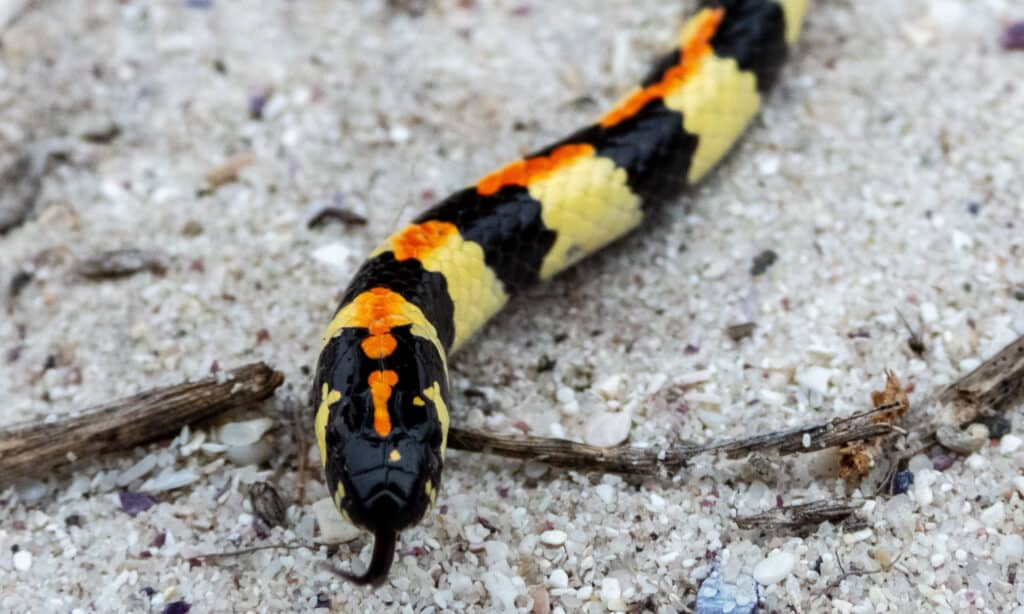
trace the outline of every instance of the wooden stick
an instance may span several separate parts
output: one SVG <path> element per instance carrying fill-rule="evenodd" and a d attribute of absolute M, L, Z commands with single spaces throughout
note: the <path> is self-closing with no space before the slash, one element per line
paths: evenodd
<path fill-rule="evenodd" d="M 131 397 L 85 410 L 77 415 L 60 418 L 53 423 L 27 422 L 0 428 L 0 484 L 19 476 L 37 472 L 80 458 L 133 447 L 152 440 L 176 434 L 184 425 L 202 420 L 235 407 L 251 404 L 269 397 L 283 381 L 283 375 L 263 363 L 252 363 L 224 373 L 199 380 L 146 391 Z"/>
<path fill-rule="evenodd" d="M 826 521 L 838 524 L 862 508 L 866 500 L 859 500 L 827 499 L 775 508 L 758 514 L 747 516 L 740 516 L 735 518 L 737 526 L 742 529 L 797 529 L 814 527 Z"/>
<path fill-rule="evenodd" d="M 66 462 L 69 454 L 79 457 L 131 447 L 178 431 L 183 426 L 234 407 L 264 399 L 284 380 L 282 375 L 261 362 L 228 372 L 229 379 L 214 378 L 153 390 L 49 424 L 23 424 L 0 429 L 0 483 L 18 475 Z M 664 448 L 633 446 L 601 448 L 562 439 L 499 435 L 457 428 L 450 429 L 449 447 L 471 452 L 486 452 L 507 457 L 542 461 L 556 467 L 589 471 L 630 474 L 650 474 L 657 471 L 677 471 L 699 454 L 725 452 L 729 458 L 739 458 L 758 451 L 774 451 L 781 455 L 805 453 L 907 433 L 894 425 L 873 420 L 879 413 L 891 410 L 886 406 L 821 423 L 726 441 L 703 444 L 681 443 Z M 989 360 L 936 395 L 936 401 L 957 405 L 961 422 L 969 422 L 987 411 L 999 411 L 1024 394 L 1024 336 Z M 914 427 L 910 434 L 923 441 L 933 441 L 936 426 L 921 419 L 930 401 L 913 413 L 922 425 Z"/>
<path fill-rule="evenodd" d="M 1024 396 L 1024 336 L 1021 336 L 994 356 L 938 394 L 941 402 L 953 404 L 960 413 L 957 417 L 964 423 L 978 418 L 983 411 L 1001 411 L 1006 409 L 1010 404 Z"/>
<path fill-rule="evenodd" d="M 703 444 L 677 444 L 664 448 L 629 446 L 599 448 L 567 440 L 526 436 L 506 436 L 454 428 L 449 432 L 449 447 L 472 452 L 486 452 L 507 457 L 542 461 L 555 467 L 600 472 L 631 474 L 648 474 L 661 470 L 672 472 L 684 466 L 693 458 L 703 453 L 724 452 L 730 458 L 739 458 L 758 451 L 774 451 L 781 455 L 799 454 L 840 447 L 854 442 L 879 440 L 895 434 L 910 435 L 923 441 L 933 441 L 937 425 L 925 421 L 926 410 L 936 402 L 951 403 L 958 407 L 958 422 L 963 423 L 977 419 L 984 411 L 1000 411 L 1024 395 L 1024 335 L 977 368 L 941 391 L 934 400 L 926 402 L 913 413 L 915 427 L 906 430 L 885 422 L 877 422 L 872 418 L 893 409 L 887 405 L 823 423 L 788 429 L 732 440 Z"/>
<path fill-rule="evenodd" d="M 739 458 L 756 451 L 774 450 L 783 455 L 805 453 L 887 435 L 897 430 L 892 425 L 872 422 L 872 418 L 882 412 L 889 411 L 890 407 L 882 407 L 824 423 L 789 429 L 748 437 L 705 444 L 677 444 L 664 448 L 629 446 L 602 448 L 562 439 L 525 436 L 505 436 L 451 427 L 447 444 L 452 448 L 472 452 L 485 452 L 508 457 L 540 461 L 559 468 L 625 474 L 649 474 L 661 470 L 670 472 L 680 469 L 696 456 L 707 453 L 724 452 L 731 458 Z"/>

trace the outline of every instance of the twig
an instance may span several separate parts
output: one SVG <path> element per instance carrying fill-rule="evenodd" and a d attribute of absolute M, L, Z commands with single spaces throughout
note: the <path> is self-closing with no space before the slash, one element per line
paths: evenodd
<path fill-rule="evenodd" d="M 260 551 L 274 549 L 285 549 L 289 550 L 304 549 L 315 551 L 318 549 L 318 545 L 298 542 L 291 542 L 287 543 L 268 544 L 250 547 L 232 551 L 214 552 L 201 554 L 197 554 L 189 558 L 217 560 L 236 556 L 240 556 Z"/>
<path fill-rule="evenodd" d="M 283 375 L 263 363 L 253 363 L 230 371 L 220 376 L 208 377 L 198 381 L 149 390 L 137 395 L 86 410 L 76 415 L 62 418 L 50 423 L 35 421 L 11 425 L 0 429 L 0 484 L 16 477 L 65 463 L 71 460 L 128 448 L 178 432 L 183 425 L 201 420 L 235 407 L 254 403 L 269 397 L 283 381 Z"/>
<path fill-rule="evenodd" d="M 449 433 L 449 447 L 472 452 L 485 452 L 513 458 L 537 460 L 559 468 L 626 474 L 647 474 L 659 470 L 674 471 L 684 466 L 697 455 L 719 451 L 734 459 L 759 451 L 775 451 L 782 456 L 842 447 L 853 442 L 881 440 L 894 433 L 931 442 L 937 426 L 932 424 L 904 428 L 876 419 L 895 410 L 898 404 L 885 403 L 871 410 L 821 423 L 737 439 L 706 444 L 677 444 L 664 448 L 629 446 L 601 448 L 561 439 L 520 436 L 505 436 L 455 428 Z M 973 371 L 944 389 L 937 400 L 955 404 L 961 422 L 970 422 L 986 411 L 998 411 L 1024 395 L 1024 337 L 1021 337 Z M 914 413 L 919 424 L 926 411 L 934 402 L 926 402 Z"/>
<path fill-rule="evenodd" d="M 661 470 L 672 472 L 684 466 L 697 455 L 724 451 L 729 458 L 739 458 L 756 451 L 774 450 L 783 455 L 805 453 L 843 445 L 850 442 L 880 437 L 898 431 L 892 425 L 872 422 L 872 417 L 891 409 L 885 406 L 822 423 L 748 437 L 701 445 L 693 444 L 675 444 L 665 448 L 630 446 L 602 448 L 562 439 L 525 436 L 504 436 L 452 427 L 449 434 L 449 447 L 472 452 L 486 452 L 503 456 L 541 461 L 558 468 L 625 474 L 648 474 Z"/>
<path fill-rule="evenodd" d="M 952 404 L 960 413 L 957 417 L 962 422 L 968 422 L 978 418 L 985 411 L 1001 411 L 1006 409 L 1010 404 L 1024 396 L 1024 336 L 1020 336 L 997 354 L 944 390 L 939 395 L 939 401 Z"/>
<path fill-rule="evenodd" d="M 891 445 L 889 451 L 899 462 L 927 449 L 937 442 L 936 431 L 944 425 L 953 424 L 965 426 L 986 416 L 1000 413 L 1024 396 L 1024 336 L 1020 336 L 995 355 L 984 362 L 974 370 L 932 395 L 930 399 L 912 409 L 904 421 L 904 425 L 908 433 L 906 440 L 912 442 L 912 448 L 898 455 Z M 949 406 L 953 411 L 944 411 L 935 416 L 933 410 L 936 406 Z"/>
<path fill-rule="evenodd" d="M 768 528 L 775 529 L 798 529 L 817 525 L 827 521 L 837 523 L 844 520 L 861 508 L 864 504 L 864 500 L 821 500 L 800 504 L 796 504 L 769 510 L 755 515 L 737 517 L 735 521 L 738 527 L 742 529 Z"/>
<path fill-rule="evenodd" d="M 834 551 L 834 555 L 841 574 L 826 586 L 822 592 L 824 596 L 840 586 L 848 577 L 857 577 L 878 574 L 888 572 L 898 564 L 904 553 L 902 551 L 889 565 L 881 565 L 878 569 L 869 571 L 854 568 L 849 571 L 845 570 L 840 556 L 838 551 Z"/>
<path fill-rule="evenodd" d="M 630 474 L 655 472 L 660 469 L 674 470 L 685 466 L 688 461 L 703 450 L 700 446 L 685 444 L 673 445 L 666 449 L 623 446 L 608 448 L 597 447 L 562 439 L 521 436 L 511 437 L 452 427 L 449 432 L 448 443 L 450 448 L 472 452 L 485 452 L 513 458 L 536 460 L 560 468 Z"/>

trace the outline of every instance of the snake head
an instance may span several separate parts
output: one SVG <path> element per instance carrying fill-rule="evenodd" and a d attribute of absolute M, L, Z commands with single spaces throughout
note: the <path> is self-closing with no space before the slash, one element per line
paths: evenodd
<path fill-rule="evenodd" d="M 391 564 L 398 532 L 420 521 L 433 502 L 440 484 L 448 417 L 446 401 L 447 381 L 444 371 L 430 368 L 429 358 L 436 353 L 431 345 L 422 345 L 409 331 L 391 330 L 398 343 L 386 360 L 367 360 L 362 353 L 359 331 L 346 330 L 329 342 L 322 352 L 313 391 L 318 407 L 316 428 L 327 484 L 337 507 L 351 522 L 374 533 L 376 541 L 370 568 L 361 577 L 338 571 L 342 576 L 359 583 L 375 583 L 384 579 Z"/>

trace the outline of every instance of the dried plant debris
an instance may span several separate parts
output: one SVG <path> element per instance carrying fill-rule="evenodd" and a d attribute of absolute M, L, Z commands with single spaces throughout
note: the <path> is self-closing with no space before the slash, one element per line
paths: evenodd
<path fill-rule="evenodd" d="M 960 424 L 976 421 L 987 412 L 992 411 L 999 412 L 1024 397 L 1024 336 L 1021 336 L 979 367 L 944 390 L 940 396 L 940 401 L 953 404 L 956 410 L 955 421 Z"/>
<path fill-rule="evenodd" d="M 346 227 L 365 226 L 368 221 L 366 217 L 360 213 L 345 205 L 345 198 L 339 193 L 335 193 L 332 197 L 330 202 L 314 202 L 307 211 L 306 221 L 307 227 L 314 228 L 322 225 L 331 220 L 339 222 Z"/>
<path fill-rule="evenodd" d="M 287 506 L 277 490 L 268 482 L 262 481 L 252 484 L 249 490 L 249 499 L 255 516 L 259 519 L 269 528 L 277 526 L 285 526 L 287 522 Z"/>
<path fill-rule="evenodd" d="M 870 419 L 875 425 L 893 427 L 897 425 L 909 409 L 909 398 L 900 381 L 893 372 L 888 371 L 885 390 L 871 392 L 871 398 L 874 409 Z M 858 483 L 866 477 L 874 465 L 881 452 L 880 442 L 874 439 L 866 439 L 848 444 L 839 449 L 839 472 L 841 477 L 849 482 Z"/>
<path fill-rule="evenodd" d="M 74 266 L 74 272 L 81 277 L 92 280 L 102 280 L 129 276 L 144 271 L 148 271 L 154 274 L 161 275 L 166 272 L 167 266 L 165 257 L 159 253 L 132 248 L 106 251 L 80 261 Z"/>
<path fill-rule="evenodd" d="M 827 499 L 806 503 L 789 505 L 773 509 L 754 515 L 736 517 L 735 522 L 740 529 L 776 529 L 797 530 L 813 528 L 824 522 L 830 522 L 836 524 L 846 521 L 856 512 L 863 507 L 865 500 L 846 500 Z"/>
<path fill-rule="evenodd" d="M 756 323 L 752 322 L 747 322 L 730 326 L 726 329 L 726 333 L 732 340 L 737 342 L 750 336 L 756 328 Z"/>
<path fill-rule="evenodd" d="M 763 274 L 777 261 L 778 255 L 772 249 L 766 249 L 753 258 L 750 274 L 755 277 Z"/>
<path fill-rule="evenodd" d="M 21 293 L 31 282 L 34 277 L 34 273 L 27 269 L 18 269 L 11 277 L 8 283 L 7 292 L 7 301 L 15 301 Z"/>
<path fill-rule="evenodd" d="M 42 177 L 45 165 L 45 157 L 29 152 L 18 157 L 0 173 L 0 236 L 24 223 L 32 215 L 42 184 Z"/>
<path fill-rule="evenodd" d="M 240 173 L 243 169 L 255 163 L 256 159 L 255 155 L 251 152 L 243 152 L 231 156 L 222 163 L 209 170 L 206 176 L 208 187 L 211 191 L 229 183 L 237 181 Z"/>
<path fill-rule="evenodd" d="M 121 127 L 112 119 L 102 116 L 96 117 L 89 117 L 83 120 L 81 125 L 78 130 L 79 137 L 85 142 L 97 145 L 102 145 L 109 144 L 118 138 L 121 133 Z"/>
<path fill-rule="evenodd" d="M 283 375 L 262 363 L 253 363 L 218 375 L 191 382 L 151 389 L 130 397 L 42 423 L 29 421 L 0 428 L 0 484 L 17 477 L 68 462 L 68 458 L 90 458 L 102 453 L 121 450 L 179 432 L 183 426 L 224 412 L 235 407 L 250 406 L 270 396 L 284 381 Z"/>
<path fill-rule="evenodd" d="M 923 341 L 921 334 L 913 329 L 901 311 L 896 311 L 910 336 L 907 341 L 908 346 L 915 355 L 922 356 L 927 350 L 927 348 Z"/>

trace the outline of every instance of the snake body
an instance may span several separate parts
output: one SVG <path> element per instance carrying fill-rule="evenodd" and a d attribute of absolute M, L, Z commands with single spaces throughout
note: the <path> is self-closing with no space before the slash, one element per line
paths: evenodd
<path fill-rule="evenodd" d="M 705 2 L 683 25 L 677 48 L 657 59 L 644 81 L 592 125 L 482 177 L 476 184 L 454 193 L 387 238 L 357 271 L 324 335 L 312 389 L 316 433 L 327 484 L 338 509 L 352 521 L 376 534 L 370 567 L 361 575 L 338 572 L 357 583 L 376 583 L 387 577 L 399 532 L 419 521 L 436 498 L 441 482 L 449 420 L 447 359 L 519 291 L 553 276 L 638 227 L 648 211 L 703 178 L 730 149 L 759 110 L 799 32 L 809 0 L 714 0 Z"/>

